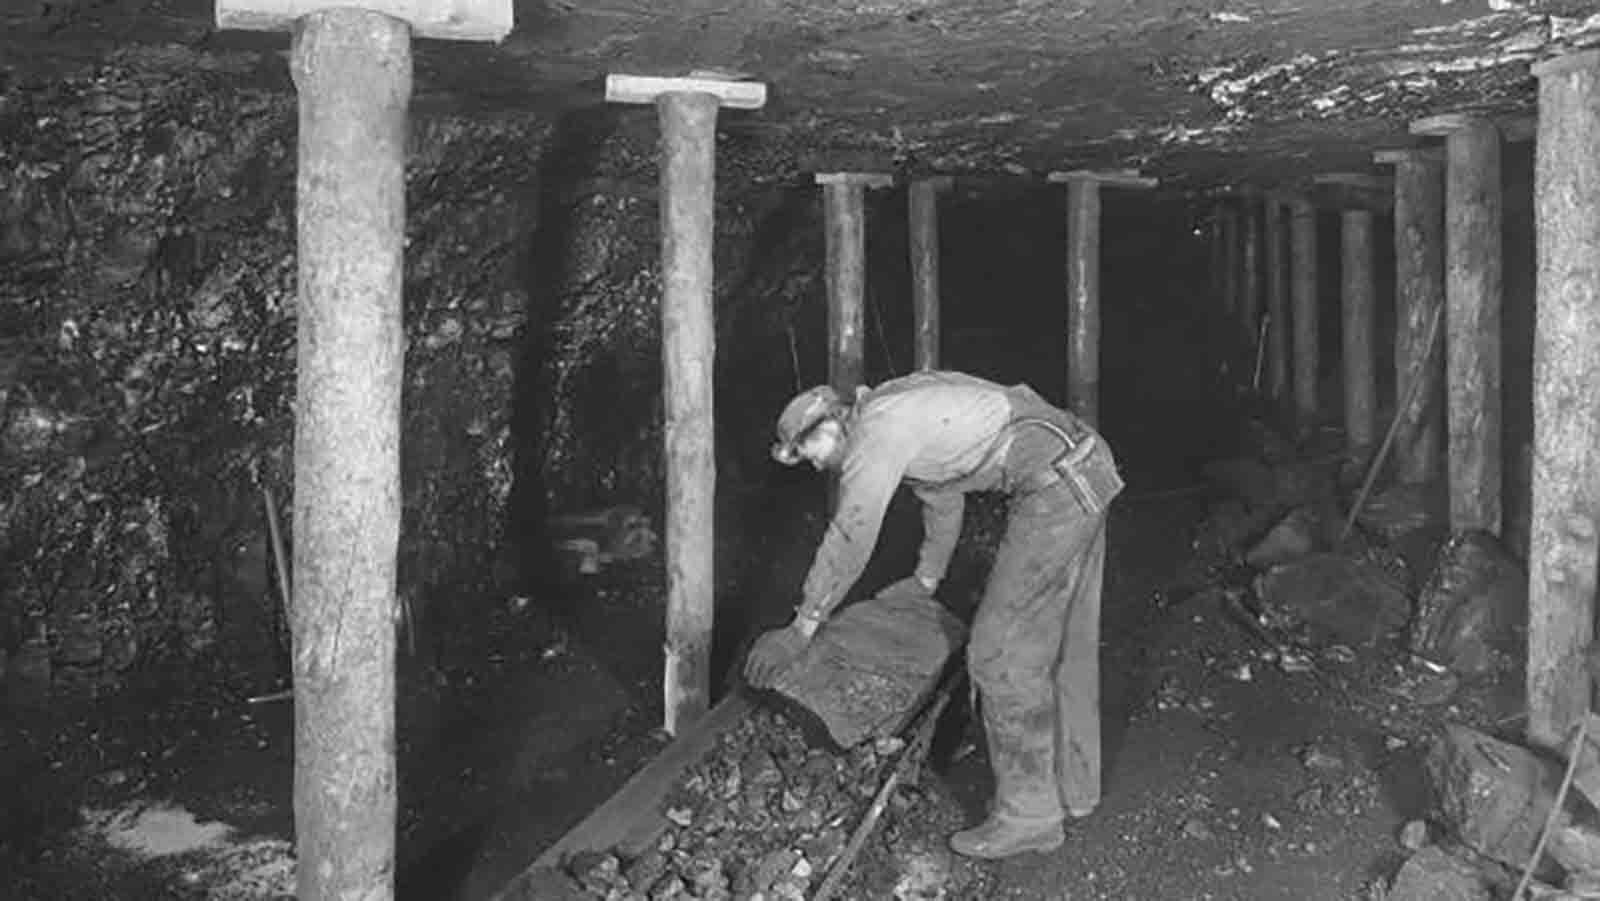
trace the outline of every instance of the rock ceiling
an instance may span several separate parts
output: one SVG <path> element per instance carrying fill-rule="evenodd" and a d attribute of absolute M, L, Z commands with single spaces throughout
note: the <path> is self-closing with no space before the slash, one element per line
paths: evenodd
<path fill-rule="evenodd" d="M 1328 171 L 1370 171 L 1372 149 L 1411 143 L 1406 123 L 1423 115 L 1464 110 L 1524 118 L 1533 111 L 1535 86 L 1529 61 L 1600 42 L 1600 2 L 1252 0 L 849 0 L 845 2 L 600 0 L 516 0 L 516 30 L 500 45 L 418 42 L 417 109 L 529 110 L 550 114 L 601 106 L 606 73 L 683 74 L 699 68 L 731 71 L 768 83 L 770 103 L 760 111 L 725 111 L 720 122 L 729 136 L 779 154 L 791 165 L 772 168 L 773 177 L 811 167 L 891 167 L 899 171 L 1035 176 L 1061 168 L 1137 168 L 1177 185 L 1196 187 L 1234 182 L 1284 187 Z M 183 49 L 202 63 L 288 87 L 284 35 L 215 31 L 210 0 L 11 0 L 0 14 L 0 60 L 13 69 L 67 67 L 128 44 Z"/>

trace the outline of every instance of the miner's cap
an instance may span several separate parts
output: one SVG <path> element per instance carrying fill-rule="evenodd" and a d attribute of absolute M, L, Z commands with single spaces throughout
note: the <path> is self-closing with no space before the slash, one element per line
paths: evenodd
<path fill-rule="evenodd" d="M 821 385 L 809 389 L 796 396 L 786 406 L 777 420 L 776 433 L 777 440 L 771 453 L 778 462 L 791 465 L 799 460 L 797 446 L 813 428 L 826 419 L 840 412 L 844 405 L 840 396 L 831 386 Z"/>

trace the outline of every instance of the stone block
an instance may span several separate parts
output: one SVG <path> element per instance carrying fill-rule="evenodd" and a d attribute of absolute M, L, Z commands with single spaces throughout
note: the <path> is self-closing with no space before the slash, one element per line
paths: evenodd
<path fill-rule="evenodd" d="M 1490 890 L 1477 867 L 1472 863 L 1436 847 L 1422 849 L 1406 861 L 1396 876 L 1385 901 L 1491 901 Z"/>
<path fill-rule="evenodd" d="M 1587 798 L 1592 805 L 1600 810 L 1600 716 L 1590 714 L 1584 745 L 1578 750 L 1579 762 L 1574 774 L 1573 787 Z"/>
<path fill-rule="evenodd" d="M 1475 530 L 1453 534 L 1441 549 L 1429 579 L 1420 594 L 1410 637 L 1412 651 L 1465 676 L 1492 672 L 1500 661 L 1509 661 L 1523 646 L 1527 603 L 1527 574 L 1492 534 Z"/>
<path fill-rule="evenodd" d="M 929 594 L 898 593 L 868 599 L 847 607 L 820 629 L 800 659 L 781 676 L 774 688 L 782 696 L 819 719 L 833 741 L 845 748 L 898 731 L 934 688 L 947 663 L 966 641 L 966 627 Z"/>
<path fill-rule="evenodd" d="M 1600 875 L 1600 830 L 1591 824 L 1570 823 L 1553 831 L 1547 844 L 1547 853 L 1570 874 L 1579 874 L 1592 877 Z"/>
<path fill-rule="evenodd" d="M 1318 553 L 1270 569 L 1256 579 L 1256 591 L 1265 604 L 1282 610 L 1307 623 L 1321 638 L 1352 645 L 1374 645 L 1389 633 L 1403 628 L 1410 616 L 1410 602 L 1402 584 L 1376 564 L 1327 553 Z"/>
<path fill-rule="evenodd" d="M 1288 563 L 1308 555 L 1319 549 L 1321 542 L 1321 526 L 1319 514 L 1313 508 L 1302 506 L 1292 510 L 1278 521 L 1245 555 L 1245 561 L 1254 566 L 1267 567 Z"/>
<path fill-rule="evenodd" d="M 1436 516 L 1426 487 L 1401 484 L 1369 497 L 1357 517 L 1358 523 L 1365 529 L 1392 541 L 1404 535 L 1426 528 Z"/>
<path fill-rule="evenodd" d="M 1542 829 L 1562 777 L 1561 765 L 1522 747 L 1502 741 L 1466 726 L 1453 724 L 1445 728 L 1428 752 L 1426 766 L 1440 819 L 1462 843 L 1490 859 L 1519 869 L 1528 859 Z"/>

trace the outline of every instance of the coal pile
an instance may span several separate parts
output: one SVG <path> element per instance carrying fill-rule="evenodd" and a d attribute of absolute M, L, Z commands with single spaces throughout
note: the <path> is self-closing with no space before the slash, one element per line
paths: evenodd
<path fill-rule="evenodd" d="M 651 849 L 632 857 L 614 852 L 586 852 L 569 857 L 564 868 L 581 889 L 577 897 L 625 901 L 798 901 L 811 898 L 840 857 L 860 819 L 900 755 L 899 738 L 881 739 L 840 754 L 808 744 L 802 729 L 774 710 L 757 710 L 722 737 L 718 745 L 686 773 L 664 803 L 669 826 Z M 944 818 L 925 814 L 941 799 L 915 788 L 900 795 L 862 854 L 852 865 L 850 878 L 834 897 L 958 897 L 949 893 L 956 864 L 947 858 L 930 865 L 927 852 L 905 853 L 905 849 L 943 845 L 915 832 L 917 825 L 941 829 L 961 816 L 953 809 Z M 913 859 L 920 874 L 943 867 L 941 877 L 924 883 L 913 896 L 890 887 L 896 880 L 907 885 L 902 858 Z M 871 878 L 885 890 L 867 889 L 860 883 Z"/>

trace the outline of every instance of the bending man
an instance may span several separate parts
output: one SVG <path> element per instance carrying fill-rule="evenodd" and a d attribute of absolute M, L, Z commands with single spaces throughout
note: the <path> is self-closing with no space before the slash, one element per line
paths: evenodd
<path fill-rule="evenodd" d="M 965 856 L 996 859 L 1028 851 L 1050 851 L 1064 842 L 1064 817 L 1086 817 L 1101 800 L 1098 641 L 1107 505 L 1123 488 L 1109 447 L 1082 419 L 1049 404 L 1025 384 L 1009 387 L 955 372 L 921 372 L 884 383 L 848 402 L 828 387 L 811 388 L 791 401 L 778 420 L 773 456 L 787 466 L 805 462 L 840 474 L 837 509 L 812 565 L 793 622 L 760 636 L 746 663 L 745 676 L 756 687 L 768 687 L 804 650 L 816 630 L 861 575 L 875 546 L 893 492 L 905 481 L 924 504 L 924 537 L 913 579 L 931 593 L 943 579 L 960 535 L 967 492 L 999 490 L 1009 495 L 1008 524 L 973 625 L 967 654 L 970 674 L 978 689 L 996 792 L 987 820 L 950 838 L 952 849 Z"/>

